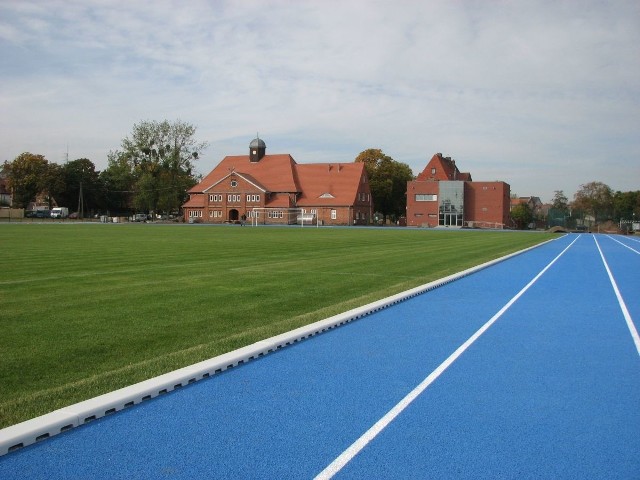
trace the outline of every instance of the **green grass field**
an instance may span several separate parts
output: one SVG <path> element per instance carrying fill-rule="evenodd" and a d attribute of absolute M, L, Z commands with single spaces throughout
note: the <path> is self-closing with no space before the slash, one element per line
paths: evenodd
<path fill-rule="evenodd" d="M 65 406 L 188 365 L 425 283 L 551 238 L 548 234 L 512 232 L 438 231 L 407 229 L 276 228 L 227 226 L 116 224 L 0 224 L 0 243 L 3 255 L 0 282 L 0 428 Z"/>

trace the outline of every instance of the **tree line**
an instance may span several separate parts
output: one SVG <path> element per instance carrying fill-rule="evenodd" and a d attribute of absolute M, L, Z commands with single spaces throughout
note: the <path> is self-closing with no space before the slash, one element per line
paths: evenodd
<path fill-rule="evenodd" d="M 607 185 L 601 182 L 595 181 L 581 185 L 575 194 L 573 201 L 569 202 L 563 191 L 555 191 L 551 209 L 569 216 L 572 222 L 584 225 L 592 226 L 609 223 L 631 222 L 635 220 L 640 220 L 640 191 L 614 191 Z"/>
<path fill-rule="evenodd" d="M 134 125 L 131 135 L 122 140 L 121 149 L 108 152 L 108 168 L 98 172 L 92 161 L 86 158 L 69 161 L 62 165 L 50 162 L 42 155 L 25 152 L 3 166 L 3 174 L 9 181 L 13 196 L 13 207 L 25 208 L 41 194 L 51 209 L 54 201 L 59 206 L 67 206 L 71 210 L 82 209 L 85 216 L 97 212 L 108 212 L 113 215 L 128 214 L 134 211 L 164 213 L 176 212 L 185 201 L 187 190 L 199 181 L 199 177 L 195 172 L 195 163 L 208 144 L 195 140 L 196 127 L 181 121 L 144 121 Z"/>
<path fill-rule="evenodd" d="M 102 171 L 97 171 L 92 161 L 86 158 L 69 161 L 62 165 L 50 162 L 44 156 L 27 152 L 20 155 L 11 162 L 4 162 L 3 175 L 8 178 L 13 194 L 13 207 L 25 208 L 39 196 L 44 196 L 50 210 L 55 202 L 59 206 L 66 206 L 72 211 L 82 208 L 84 216 L 99 212 L 115 215 L 128 215 L 134 212 L 150 212 L 171 214 L 178 211 L 187 198 L 187 191 L 202 178 L 195 172 L 195 164 L 208 144 L 195 140 L 196 127 L 180 121 L 165 122 L 145 121 L 134 125 L 131 135 L 122 140 L 120 149 L 108 152 L 108 167 Z M 394 220 L 406 213 L 406 182 L 414 178 L 410 166 L 396 161 L 378 149 L 369 149 L 360 153 L 355 160 L 365 164 L 376 209 L 380 216 Z"/>
<path fill-rule="evenodd" d="M 536 213 L 527 203 L 522 203 L 512 208 L 511 216 L 518 228 L 524 228 L 532 222 L 545 221 L 548 227 L 559 226 L 574 229 L 580 227 L 590 228 L 599 225 L 615 224 L 627 230 L 631 228 L 631 223 L 640 221 L 640 191 L 614 191 L 607 185 L 602 182 L 594 181 L 580 186 L 574 195 L 573 200 L 569 200 L 562 190 L 556 190 L 550 206 L 546 213 L 546 218 L 536 218 Z"/>
<path fill-rule="evenodd" d="M 49 162 L 44 156 L 25 152 L 10 162 L 4 161 L 2 174 L 8 179 L 12 190 L 14 207 L 25 208 L 39 195 L 43 195 L 50 209 L 55 201 L 58 206 L 67 206 L 72 212 L 82 205 L 84 216 L 99 212 L 115 215 L 127 215 L 134 212 L 176 213 L 187 199 L 187 191 L 202 178 L 195 172 L 195 164 L 208 144 L 195 140 L 196 126 L 178 120 L 173 122 L 143 121 L 134 125 L 131 134 L 122 140 L 121 148 L 108 152 L 108 167 L 99 172 L 91 160 L 83 158 L 67 162 L 63 165 Z M 549 213 L 549 225 L 561 218 L 566 226 L 575 227 L 577 223 L 594 225 L 600 223 L 640 220 L 640 192 L 615 192 L 602 182 L 595 181 L 580 186 L 571 203 L 562 190 L 556 190 Z M 366 149 L 353 160 L 364 163 L 376 211 L 379 217 L 394 221 L 406 214 L 406 184 L 415 178 L 409 165 L 396 161 L 379 149 Z M 522 204 L 512 208 L 512 218 L 519 228 L 524 228 L 537 218 L 528 205 Z"/>

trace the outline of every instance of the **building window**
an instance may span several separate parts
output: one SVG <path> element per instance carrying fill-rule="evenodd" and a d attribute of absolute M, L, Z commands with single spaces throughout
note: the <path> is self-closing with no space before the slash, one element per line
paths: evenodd
<path fill-rule="evenodd" d="M 332 209 L 331 212 L 331 218 L 332 220 L 336 220 L 337 218 L 337 211 L 334 209 Z"/>
<path fill-rule="evenodd" d="M 238 184 L 236 180 L 231 180 L 230 184 L 232 188 L 236 188 Z"/>
<path fill-rule="evenodd" d="M 418 202 L 433 201 L 437 201 L 437 195 L 435 194 L 415 194 L 415 201 Z"/>
<path fill-rule="evenodd" d="M 436 168 L 434 167 L 432 167 L 431 172 L 432 175 L 435 175 L 436 173 Z"/>

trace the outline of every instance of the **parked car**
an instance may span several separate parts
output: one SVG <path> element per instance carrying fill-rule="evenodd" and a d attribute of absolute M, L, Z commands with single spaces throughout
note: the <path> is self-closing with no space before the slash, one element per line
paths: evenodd
<path fill-rule="evenodd" d="M 133 222 L 143 222 L 147 221 L 147 214 L 142 213 L 138 213 L 133 216 L 132 219 Z"/>

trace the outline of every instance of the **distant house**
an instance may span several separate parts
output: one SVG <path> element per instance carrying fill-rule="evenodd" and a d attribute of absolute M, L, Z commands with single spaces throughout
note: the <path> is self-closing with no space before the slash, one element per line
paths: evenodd
<path fill-rule="evenodd" d="M 407 226 L 441 227 L 450 227 L 503 228 L 509 224 L 510 198 L 510 187 L 507 183 L 500 181 L 483 182 L 473 181 L 470 173 L 460 171 L 453 159 L 444 156 L 440 153 L 436 153 L 416 179 L 407 183 Z"/>
<path fill-rule="evenodd" d="M 321 223 L 327 225 L 365 225 L 370 223 L 373 208 L 373 204 L 367 176 L 363 163 L 324 163 L 298 164 L 290 154 L 266 154 L 266 144 L 262 139 L 256 138 L 250 142 L 248 155 L 227 156 L 199 183 L 188 191 L 189 199 L 183 206 L 184 218 L 186 222 L 221 223 L 236 223 L 245 220 L 249 223 L 273 224 Z"/>

